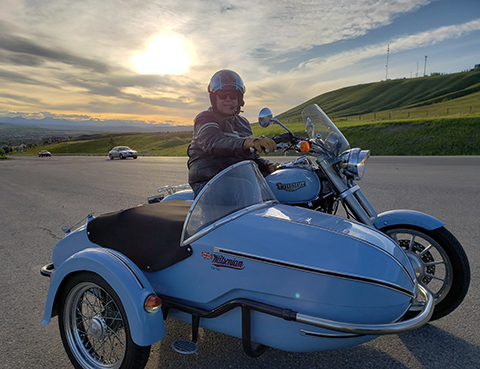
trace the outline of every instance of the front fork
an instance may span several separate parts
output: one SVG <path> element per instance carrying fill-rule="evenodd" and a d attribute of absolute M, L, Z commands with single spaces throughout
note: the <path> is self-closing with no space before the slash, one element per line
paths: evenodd
<path fill-rule="evenodd" d="M 358 185 L 353 181 L 346 183 L 339 175 L 332 165 L 325 163 L 327 165 L 322 165 L 322 168 L 325 174 L 337 190 L 339 194 L 337 198 L 337 201 L 341 200 L 345 202 L 357 220 L 365 224 L 374 227 L 374 220 L 378 215 L 378 214 L 372 205 L 363 193 Z"/>

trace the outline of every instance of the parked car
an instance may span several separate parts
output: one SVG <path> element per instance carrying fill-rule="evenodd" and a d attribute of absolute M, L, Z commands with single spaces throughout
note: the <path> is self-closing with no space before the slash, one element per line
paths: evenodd
<path fill-rule="evenodd" d="M 109 157 L 113 160 L 114 158 L 125 159 L 128 157 L 133 157 L 133 159 L 137 159 L 138 154 L 137 151 L 133 150 L 127 146 L 117 146 L 112 149 L 109 153 Z"/>
<path fill-rule="evenodd" d="M 41 150 L 38 155 L 40 157 L 51 157 L 51 153 L 47 150 Z"/>

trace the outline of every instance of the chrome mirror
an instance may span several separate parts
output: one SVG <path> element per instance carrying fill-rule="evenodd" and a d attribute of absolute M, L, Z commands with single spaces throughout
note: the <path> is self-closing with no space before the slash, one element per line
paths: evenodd
<path fill-rule="evenodd" d="M 261 127 L 266 128 L 271 124 L 273 115 L 271 110 L 269 108 L 265 107 L 260 112 L 258 118 L 259 123 Z"/>

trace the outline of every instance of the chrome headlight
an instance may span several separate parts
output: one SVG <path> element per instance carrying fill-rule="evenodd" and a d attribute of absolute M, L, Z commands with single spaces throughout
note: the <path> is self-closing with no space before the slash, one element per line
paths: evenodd
<path fill-rule="evenodd" d="M 363 178 L 365 171 L 365 161 L 369 158 L 370 154 L 370 150 L 362 150 L 359 148 L 355 148 L 345 151 L 341 156 L 342 161 L 341 166 L 345 170 L 345 174 L 353 176 L 355 180 L 360 180 Z"/>

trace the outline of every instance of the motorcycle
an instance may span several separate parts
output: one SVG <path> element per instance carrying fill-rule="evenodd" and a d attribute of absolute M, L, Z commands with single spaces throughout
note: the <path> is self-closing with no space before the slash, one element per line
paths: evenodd
<path fill-rule="evenodd" d="M 273 115 L 269 108 L 264 108 L 259 114 L 259 123 L 261 127 L 266 128 L 273 124 L 279 125 L 287 132 L 273 137 L 279 150 L 303 154 L 292 161 L 281 164 L 278 170 L 266 177 L 266 181 L 278 200 L 282 203 L 311 209 L 329 214 L 337 214 L 341 204 L 347 217 L 377 229 L 394 239 L 406 252 L 414 268 L 419 283 L 431 292 L 435 301 L 435 309 L 431 320 L 439 319 L 449 314 L 459 306 L 468 292 L 470 280 L 470 269 L 467 255 L 459 242 L 445 227 L 443 222 L 429 215 L 417 211 L 405 210 L 393 210 L 378 214 L 356 182 L 364 178 L 366 162 L 370 155 L 370 151 L 357 148 L 351 148 L 346 138 L 318 105 L 313 104 L 306 107 L 302 112 L 302 118 L 308 139 L 298 137 L 277 119 Z M 188 190 L 189 185 L 159 187 L 160 195 L 151 197 L 148 201 L 156 201 L 170 194 L 176 198 L 193 199 L 193 193 Z M 413 305 L 409 315 L 415 314 L 421 307 Z"/>
<path fill-rule="evenodd" d="M 258 357 L 269 347 L 296 352 L 322 351 L 357 345 L 387 334 L 395 334 L 419 328 L 428 322 L 434 313 L 435 298 L 410 255 L 395 238 L 368 225 L 309 207 L 316 199 L 297 202 L 305 206 L 292 206 L 279 199 L 254 162 L 244 161 L 229 167 L 209 181 L 194 200 L 184 185 L 161 190 L 172 195 L 151 197 L 144 205 L 95 217 L 90 214 L 84 224 L 73 230 L 65 228 L 65 236 L 54 247 L 51 263 L 40 270 L 50 281 L 42 324 L 48 324 L 57 314 L 61 339 L 72 364 L 77 368 L 143 368 L 147 363 L 151 345 L 165 337 L 165 319 L 170 318 L 190 323 L 192 328 L 192 340 L 176 340 L 172 346 L 178 353 L 196 353 L 199 327 L 240 338 L 247 356 Z M 299 159 L 277 172 L 277 177 L 284 171 L 317 173 Z M 421 248 L 416 236 L 408 245 L 413 251 Z M 350 194 L 339 193 L 342 201 L 359 191 L 350 190 Z M 430 256 L 432 244 L 418 252 Z M 394 216 L 386 216 L 381 222 L 398 219 Z M 308 187 L 301 185 L 288 186 L 284 188 Z M 300 144 L 291 139 L 289 146 Z M 430 266 L 439 266 L 435 260 Z"/>

